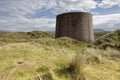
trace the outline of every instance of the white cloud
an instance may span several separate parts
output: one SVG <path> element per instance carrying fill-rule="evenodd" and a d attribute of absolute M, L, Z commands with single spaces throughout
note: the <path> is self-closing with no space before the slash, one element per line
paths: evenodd
<path fill-rule="evenodd" d="M 13 16 L 18 15 L 22 15 L 33 14 L 37 12 L 38 11 L 45 11 L 49 9 L 52 9 L 52 12 L 57 13 L 67 11 L 75 10 L 79 11 L 84 10 L 88 10 L 96 8 L 96 4 L 97 4 L 95 1 L 91 0 L 0 0 L 0 12 L 3 13 L 10 13 L 8 14 Z"/>
<path fill-rule="evenodd" d="M 19 17 L 14 17 L 13 19 L 13 16 L 11 21 L 11 17 L 0 17 L 0 30 L 5 31 L 26 31 L 39 30 L 46 31 L 50 30 L 54 30 L 55 26 L 55 19 L 53 18 L 54 19 L 48 18 L 34 18 L 36 19 L 31 18 L 29 19 L 23 16 L 17 16 Z"/>
<path fill-rule="evenodd" d="M 36 11 L 42 12 L 47 10 L 50 9 L 54 8 L 56 5 L 56 0 L 0 0 L 0 30 L 5 31 L 24 31 L 39 30 L 53 30 L 55 26 L 55 19 L 47 18 L 28 18 L 25 16 L 30 15 L 36 15 L 34 14 L 38 12 Z"/>
<path fill-rule="evenodd" d="M 37 12 L 37 10 L 41 10 L 42 11 L 50 9 L 56 6 L 56 0 L 0 0 L 0 13 L 4 13 L 14 16 L 19 15 L 23 15 L 32 14 Z"/>
<path fill-rule="evenodd" d="M 96 8 L 97 3 L 93 0 L 60 0 L 58 3 L 58 5 L 55 9 L 56 13 L 68 12 L 67 11 L 69 12 L 70 11 L 81 11 L 90 10 Z"/>
<path fill-rule="evenodd" d="M 83 11 L 90 10 L 96 8 L 97 3 L 93 0 L 0 0 L 0 30 L 11 31 L 23 31 L 40 30 L 54 30 L 55 26 L 55 18 L 47 18 L 41 17 L 43 18 L 39 18 L 25 17 L 31 15 L 36 15 L 36 14 L 38 11 L 40 15 L 41 13 L 42 12 L 47 11 L 49 10 L 54 13 L 59 13 L 73 11 Z M 120 14 L 111 14 L 109 15 L 98 15 L 94 16 L 94 24 L 95 28 L 108 29 L 113 30 L 113 28 L 115 29 L 120 28 Z M 110 7 L 114 5 L 119 5 L 118 2 L 120 2 L 120 0 L 104 0 L 98 5 L 101 7 Z M 93 13 L 96 14 L 98 13 Z"/>
<path fill-rule="evenodd" d="M 116 14 L 102 15 L 97 15 L 93 17 L 94 21 L 94 28 L 102 29 L 107 30 L 111 30 L 120 29 L 120 14 L 118 14 L 120 13 Z"/>
<path fill-rule="evenodd" d="M 111 7 L 116 5 L 120 6 L 120 0 L 102 0 L 102 1 L 98 6 L 102 8 L 111 8 Z"/>
<path fill-rule="evenodd" d="M 51 18 L 35 18 L 29 17 L 29 18 L 26 16 L 36 15 L 36 14 L 38 11 L 40 15 L 42 11 L 44 14 L 44 12 L 49 10 L 53 13 L 59 13 L 68 11 L 77 10 L 75 11 L 87 10 L 94 9 L 95 8 L 97 3 L 93 0 L 0 0 L 0 30 L 15 31 L 21 31 L 38 30 L 50 30 L 55 28 L 55 19 Z"/>

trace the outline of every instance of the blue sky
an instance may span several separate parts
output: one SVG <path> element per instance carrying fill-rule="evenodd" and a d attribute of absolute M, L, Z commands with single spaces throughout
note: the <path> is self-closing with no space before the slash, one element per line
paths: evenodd
<path fill-rule="evenodd" d="M 31 31 L 35 30 L 48 31 L 54 31 L 55 29 L 56 19 L 56 15 L 67 12 L 74 12 L 72 11 L 79 12 L 89 12 L 93 14 L 93 19 L 94 29 L 114 30 L 119 29 L 120 29 L 120 0 L 0 0 L 0 31 Z"/>

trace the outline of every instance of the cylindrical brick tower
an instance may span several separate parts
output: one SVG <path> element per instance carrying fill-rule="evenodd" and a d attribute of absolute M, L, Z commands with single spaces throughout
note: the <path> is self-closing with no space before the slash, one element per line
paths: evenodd
<path fill-rule="evenodd" d="M 68 13 L 64 13 L 57 16 L 56 23 L 56 32 L 55 37 L 57 38 L 66 36 L 80 41 L 91 42 L 95 41 L 94 40 L 93 24 L 92 19 L 92 14 L 85 12 L 72 12 Z"/>

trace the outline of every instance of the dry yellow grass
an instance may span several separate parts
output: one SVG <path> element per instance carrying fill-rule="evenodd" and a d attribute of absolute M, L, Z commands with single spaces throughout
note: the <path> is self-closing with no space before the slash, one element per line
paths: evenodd
<path fill-rule="evenodd" d="M 116 50 L 112 48 L 107 48 L 106 50 L 102 50 L 97 48 L 87 48 L 88 43 L 85 43 L 74 40 L 69 38 L 65 38 L 55 39 L 47 37 L 43 37 L 45 38 L 34 38 L 25 42 L 24 41 L 18 42 L 9 42 L 1 45 L 0 48 L 0 80 L 120 80 L 120 51 Z"/>

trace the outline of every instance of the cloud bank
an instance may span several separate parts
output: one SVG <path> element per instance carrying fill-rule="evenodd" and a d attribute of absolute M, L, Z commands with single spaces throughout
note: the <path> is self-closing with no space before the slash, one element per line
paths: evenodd
<path fill-rule="evenodd" d="M 102 0 L 100 4 L 98 4 L 99 7 L 104 8 L 111 8 L 113 6 L 120 6 L 120 0 Z"/>
<path fill-rule="evenodd" d="M 113 30 L 120 29 L 120 13 L 116 14 L 112 14 L 106 15 L 98 15 L 93 17 L 94 23 L 94 27 L 99 29 L 110 30 L 110 31 Z"/>
<path fill-rule="evenodd" d="M 120 6 L 120 0 L 104 0 L 100 3 L 95 2 L 97 1 L 91 0 L 0 0 L 0 31 L 25 31 L 40 30 L 44 31 L 55 30 L 55 17 L 56 15 L 64 12 L 77 11 L 89 11 L 89 13 L 92 9 L 96 9 L 98 7 L 104 8 L 108 8 L 112 6 L 116 5 Z M 115 29 L 120 28 L 119 26 L 120 24 L 120 14 L 110 14 L 108 15 L 98 15 L 94 16 L 94 27 L 97 28 L 108 29 L 113 30 L 113 28 Z M 39 17 L 37 14 L 42 14 L 46 12 L 50 12 L 52 16 L 53 15 L 55 16 L 52 18 L 49 16 L 44 17 L 44 16 Z M 38 17 L 33 17 L 33 16 L 37 16 Z"/>

